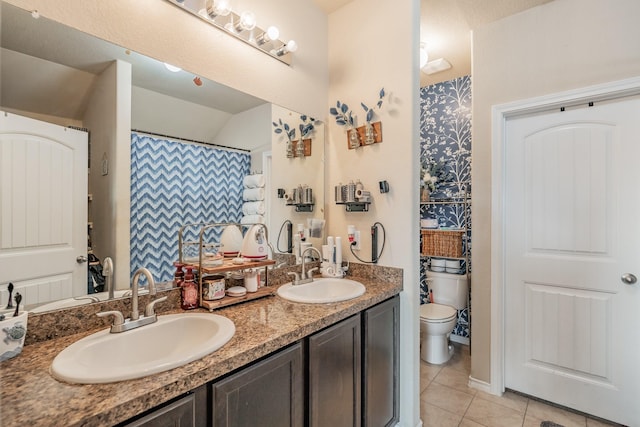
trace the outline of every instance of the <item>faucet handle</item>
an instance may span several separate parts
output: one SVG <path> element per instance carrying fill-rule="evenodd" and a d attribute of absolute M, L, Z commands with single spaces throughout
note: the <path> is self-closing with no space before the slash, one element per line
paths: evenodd
<path fill-rule="evenodd" d="M 313 268 L 307 271 L 307 278 L 311 278 L 313 277 L 313 273 L 319 270 L 318 266 Z"/>
<path fill-rule="evenodd" d="M 163 302 L 167 300 L 166 296 L 162 297 L 154 300 L 150 302 L 145 306 L 144 315 L 146 317 L 154 316 L 156 314 L 155 311 L 155 305 L 158 303 Z"/>
<path fill-rule="evenodd" d="M 294 277 L 294 281 L 296 282 L 300 280 L 300 274 L 297 272 L 287 272 L 287 275 Z"/>
<path fill-rule="evenodd" d="M 118 311 L 107 311 L 105 312 L 101 312 L 97 313 L 98 318 L 99 317 L 104 317 L 113 316 L 114 320 L 112 326 L 116 326 L 123 325 L 125 321 L 124 317 L 122 313 Z"/>

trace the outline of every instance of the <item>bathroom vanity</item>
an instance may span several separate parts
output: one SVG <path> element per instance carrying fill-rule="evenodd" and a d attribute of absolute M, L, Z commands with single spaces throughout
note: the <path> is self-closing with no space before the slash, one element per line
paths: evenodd
<path fill-rule="evenodd" d="M 261 426 L 283 427 L 288 426 L 387 426 L 397 424 L 399 327 L 399 297 L 395 296 L 375 306 L 348 318 L 297 342 L 227 376 L 200 387 L 173 401 L 151 410 L 132 421 L 125 422 L 123 426 L 155 426 L 160 418 L 163 425 L 232 427 L 255 424 L 258 419 Z"/>
<path fill-rule="evenodd" d="M 50 362 L 62 349 L 96 330 L 27 345 L 20 356 L 0 364 L 1 379 L 0 398 L 3 407 L 2 426 L 29 425 L 33 426 L 68 425 L 98 426 L 112 425 L 135 426 L 164 425 L 169 420 L 181 420 L 181 425 L 206 425 L 223 426 L 240 424 L 249 416 L 259 420 L 262 426 L 270 418 L 278 425 L 324 425 L 338 413 L 348 415 L 348 425 L 384 425 L 397 422 L 398 386 L 399 321 L 398 294 L 402 289 L 402 270 L 378 267 L 375 274 L 359 276 L 357 268 L 353 268 L 354 278 L 366 286 L 365 294 L 355 299 L 333 304 L 306 304 L 290 302 L 275 296 L 221 309 L 215 312 L 232 320 L 236 326 L 236 334 L 225 346 L 213 353 L 181 367 L 139 379 L 106 384 L 82 385 L 58 382 L 49 373 Z M 242 401 L 258 402 L 255 415 L 242 407 Z M 285 418 L 272 418 L 274 412 Z"/>

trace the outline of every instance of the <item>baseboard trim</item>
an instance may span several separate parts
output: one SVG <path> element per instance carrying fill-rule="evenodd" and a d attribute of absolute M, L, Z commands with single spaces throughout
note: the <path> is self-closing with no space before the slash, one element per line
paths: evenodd
<path fill-rule="evenodd" d="M 476 379 L 470 376 L 469 377 L 468 386 L 477 390 L 479 390 L 490 394 L 494 394 L 491 389 L 491 384 L 487 383 L 487 382 Z"/>

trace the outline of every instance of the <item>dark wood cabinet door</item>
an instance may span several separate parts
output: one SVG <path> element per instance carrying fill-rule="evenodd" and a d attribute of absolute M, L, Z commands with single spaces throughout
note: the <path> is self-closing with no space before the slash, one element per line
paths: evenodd
<path fill-rule="evenodd" d="M 365 311 L 363 317 L 363 427 L 378 427 L 395 425 L 398 421 L 399 381 L 399 295 Z"/>
<path fill-rule="evenodd" d="M 360 313 L 332 326 L 309 337 L 309 393 L 308 406 L 310 427 L 359 427 L 361 422 L 361 332 Z"/>
<path fill-rule="evenodd" d="M 213 427 L 302 427 L 304 423 L 304 405 L 303 351 L 301 342 L 276 353 L 263 360 L 211 385 L 212 395 Z"/>
<path fill-rule="evenodd" d="M 206 386 L 202 386 L 183 397 L 175 401 L 161 407 L 153 410 L 136 420 L 128 422 L 122 425 L 124 427 L 203 427 L 207 425 L 207 415 Z"/>

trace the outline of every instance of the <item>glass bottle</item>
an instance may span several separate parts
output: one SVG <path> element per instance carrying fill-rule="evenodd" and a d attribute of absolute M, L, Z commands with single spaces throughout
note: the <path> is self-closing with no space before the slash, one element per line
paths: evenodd
<path fill-rule="evenodd" d="M 186 267 L 187 271 L 184 276 L 184 280 L 181 286 L 181 309 L 186 310 L 194 309 L 198 307 L 198 288 L 194 281 L 193 267 Z"/>
<path fill-rule="evenodd" d="M 349 147 L 353 149 L 354 148 L 358 148 L 360 145 L 360 140 L 358 132 L 356 128 L 352 128 L 348 130 Z"/>
<path fill-rule="evenodd" d="M 182 284 L 184 280 L 184 272 L 183 270 L 184 264 L 178 263 L 180 262 L 175 262 L 174 265 L 176 268 L 176 270 L 174 274 L 174 282 L 173 280 L 174 287 L 181 287 Z"/>
<path fill-rule="evenodd" d="M 375 143 L 375 137 L 376 139 L 375 131 L 373 127 L 369 122 L 365 126 L 365 136 L 364 141 L 366 145 L 370 145 L 374 143 Z"/>

